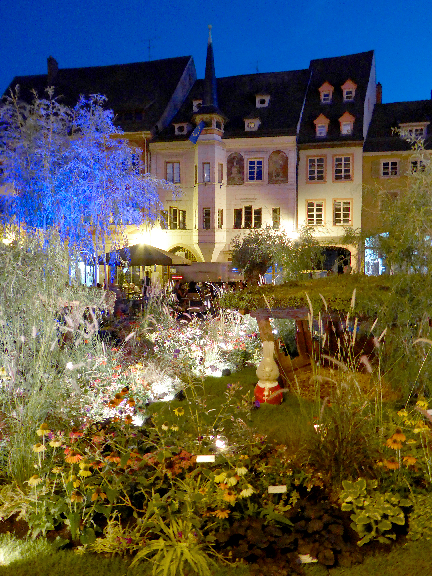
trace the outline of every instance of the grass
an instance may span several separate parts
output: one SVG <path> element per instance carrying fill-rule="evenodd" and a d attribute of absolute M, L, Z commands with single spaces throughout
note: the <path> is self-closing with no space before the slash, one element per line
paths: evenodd
<path fill-rule="evenodd" d="M 151 576 L 151 564 L 143 563 L 131 570 L 126 560 L 106 558 L 99 555 L 81 554 L 68 550 L 58 550 L 55 543 L 51 544 L 42 539 L 34 540 L 18 540 L 9 535 L 2 535 L 0 539 L 0 576 L 68 576 L 72 575 L 77 576 Z M 395 547 L 388 553 L 380 553 L 366 558 L 363 564 L 347 568 L 340 567 L 328 569 L 322 565 L 312 564 L 303 566 L 306 576 L 423 576 L 430 573 L 432 562 L 432 541 L 419 540 L 415 542 L 409 542 L 403 546 Z M 228 567 L 224 566 L 218 568 L 212 575 L 217 576 L 250 576 L 252 573 L 247 566 Z"/>

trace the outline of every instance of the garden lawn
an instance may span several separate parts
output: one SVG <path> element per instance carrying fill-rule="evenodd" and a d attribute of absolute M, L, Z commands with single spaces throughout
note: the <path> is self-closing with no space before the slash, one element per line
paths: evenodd
<path fill-rule="evenodd" d="M 207 377 L 201 382 L 193 383 L 185 388 L 186 397 L 183 401 L 175 400 L 168 402 L 155 402 L 148 407 L 151 415 L 170 425 L 179 425 L 182 431 L 192 433 L 196 428 L 198 418 L 201 426 L 205 424 L 214 425 L 215 430 L 225 435 L 228 439 L 232 421 L 227 417 L 230 407 L 234 412 L 243 408 L 246 417 L 250 412 L 251 423 L 256 429 L 258 434 L 266 436 L 270 442 L 277 444 L 284 444 L 291 448 L 295 449 L 299 444 L 312 429 L 313 416 L 319 412 L 315 402 L 303 399 L 287 390 L 284 393 L 284 401 L 279 407 L 263 403 L 257 408 L 254 403 L 254 388 L 258 380 L 256 373 L 256 367 L 249 367 L 229 376 L 217 377 Z M 183 409 L 185 413 L 182 419 L 177 418 L 175 410 Z M 197 414 L 197 405 L 202 409 Z"/>

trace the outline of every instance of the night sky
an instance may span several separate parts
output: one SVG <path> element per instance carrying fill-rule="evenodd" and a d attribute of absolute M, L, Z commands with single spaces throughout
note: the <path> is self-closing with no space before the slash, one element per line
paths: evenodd
<path fill-rule="evenodd" d="M 207 2 L 192 0 L 72 0 L 0 0 L 0 93 L 4 92 L 14 76 L 46 73 L 46 61 L 49 54 L 57 59 L 60 68 L 68 68 L 126 63 L 189 55 L 193 56 L 199 77 L 203 77 L 208 30 L 207 25 L 212 23 L 216 73 L 218 77 L 257 72 L 271 72 L 307 68 L 311 59 L 349 54 L 375 49 L 377 78 L 383 85 L 383 102 L 430 99 L 432 87 L 432 5 L 430 0 L 405 1 L 365 0 L 361 1 L 313 0 L 214 0 Z"/>

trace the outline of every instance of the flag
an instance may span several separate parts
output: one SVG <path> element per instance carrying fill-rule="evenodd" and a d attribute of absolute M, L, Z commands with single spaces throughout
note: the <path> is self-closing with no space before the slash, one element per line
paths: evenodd
<path fill-rule="evenodd" d="M 206 125 L 204 121 L 201 121 L 196 127 L 193 131 L 189 138 L 190 141 L 195 145 L 202 131 L 205 126 Z"/>

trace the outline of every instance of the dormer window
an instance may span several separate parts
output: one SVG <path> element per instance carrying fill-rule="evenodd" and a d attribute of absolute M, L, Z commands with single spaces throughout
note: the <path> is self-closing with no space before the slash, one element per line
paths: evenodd
<path fill-rule="evenodd" d="M 198 112 L 201 107 L 203 102 L 202 99 L 194 99 L 193 102 L 193 112 Z"/>
<path fill-rule="evenodd" d="M 314 121 L 315 127 L 316 125 L 316 137 L 319 138 L 323 138 L 327 136 L 329 121 L 328 117 L 327 119 L 323 114 L 319 114 L 321 115 L 315 120 Z"/>
<path fill-rule="evenodd" d="M 330 83 L 326 82 L 319 88 L 320 95 L 320 99 L 321 103 L 326 104 L 327 104 L 331 103 L 334 89 L 332 85 Z"/>
<path fill-rule="evenodd" d="M 266 95 L 258 94 L 260 95 L 256 95 L 256 108 L 261 108 L 270 106 L 269 105 L 270 95 Z"/>
<path fill-rule="evenodd" d="M 186 123 L 177 123 L 175 124 L 174 125 L 175 131 L 175 135 L 180 135 L 178 136 L 185 135 L 186 135 L 188 130 L 188 124 Z"/>
<path fill-rule="evenodd" d="M 259 118 L 250 118 L 244 120 L 245 122 L 245 131 L 254 131 L 258 130 L 259 126 L 260 126 L 261 122 Z"/>
<path fill-rule="evenodd" d="M 353 133 L 353 127 L 355 119 L 355 117 L 350 114 L 350 113 L 346 111 L 339 119 L 340 125 L 340 130 L 342 135 L 349 135 Z"/>
<path fill-rule="evenodd" d="M 355 94 L 357 86 L 352 80 L 348 79 L 341 87 L 343 92 L 343 98 L 344 102 L 346 102 L 353 101 L 355 97 Z"/>
<path fill-rule="evenodd" d="M 417 123 L 408 123 L 400 124 L 400 134 L 402 138 L 413 139 L 422 139 L 426 137 L 427 133 L 427 127 L 430 122 L 419 122 Z"/>

